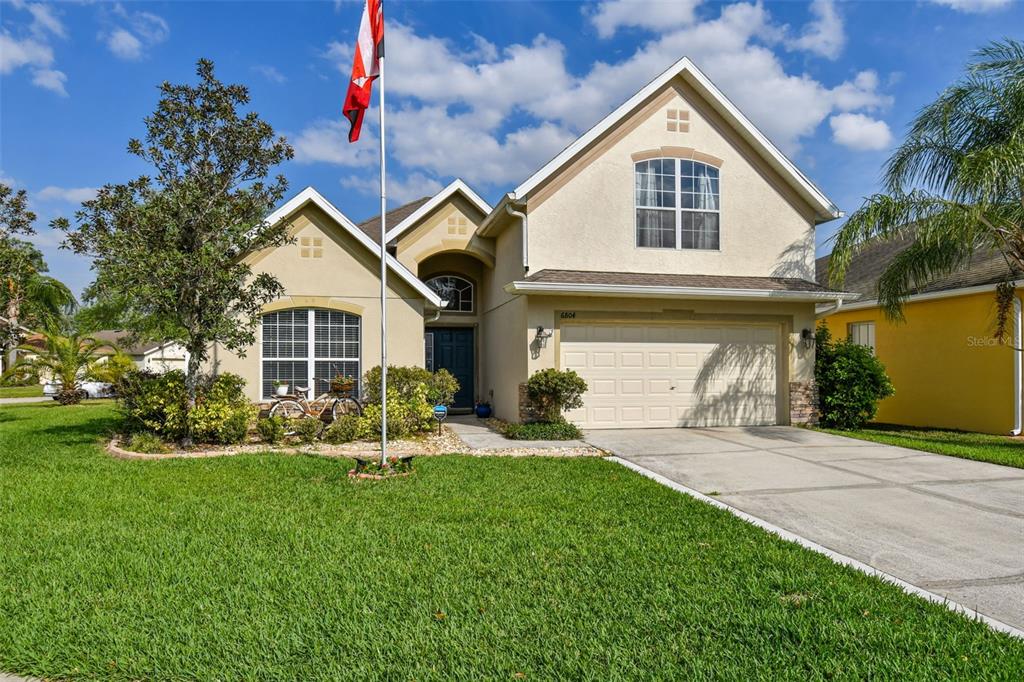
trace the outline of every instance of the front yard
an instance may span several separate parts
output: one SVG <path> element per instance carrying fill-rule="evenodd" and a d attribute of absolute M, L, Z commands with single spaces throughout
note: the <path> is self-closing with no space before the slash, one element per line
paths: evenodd
<path fill-rule="evenodd" d="M 603 459 L 433 457 L 418 459 L 416 476 L 382 483 L 352 483 L 345 477 L 349 462 L 311 456 L 257 455 L 155 462 L 113 460 L 96 445 L 113 425 L 109 403 L 0 407 L 0 614 L 0 671 L 51 677 L 126 679 L 458 679 L 733 678 L 1019 678 L 1024 671 L 1024 644 L 756 529 L 723 512 L 671 491 Z"/>
<path fill-rule="evenodd" d="M 0 398 L 12 398 L 39 397 L 43 396 L 43 387 L 40 383 L 35 385 L 25 386 L 0 387 Z"/>
<path fill-rule="evenodd" d="M 936 429 L 925 429 L 892 425 L 872 424 L 863 428 L 850 431 L 822 429 L 833 434 L 925 451 L 945 455 L 970 459 L 1020 468 L 1024 468 L 1024 437 L 1016 437 Z"/>

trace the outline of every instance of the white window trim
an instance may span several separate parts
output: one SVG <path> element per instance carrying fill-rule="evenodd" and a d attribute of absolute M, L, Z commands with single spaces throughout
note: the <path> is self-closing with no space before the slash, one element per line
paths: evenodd
<path fill-rule="evenodd" d="M 264 395 L 264 361 L 300 362 L 304 359 L 307 364 L 307 383 L 311 390 L 310 399 L 314 398 L 316 390 L 315 381 L 315 365 L 316 361 L 327 362 L 355 362 L 357 366 L 356 380 L 361 383 L 362 367 L 361 355 L 363 350 L 363 333 L 362 317 L 347 311 L 333 311 L 327 308 L 307 308 L 307 349 L 305 358 L 269 358 L 264 356 L 263 329 L 263 315 L 260 316 L 258 335 L 260 349 L 258 386 L 259 384 L 260 400 L 267 400 L 274 399 L 274 395 Z M 358 355 L 353 358 L 315 358 L 315 313 L 318 309 L 330 312 L 341 312 L 352 315 L 358 319 Z M 291 386 L 293 393 L 296 386 Z"/>
<path fill-rule="evenodd" d="M 721 202 L 722 186 L 721 169 L 701 161 L 668 157 L 659 157 L 652 159 L 644 159 L 633 163 L 633 180 L 634 194 L 633 213 L 634 247 L 638 249 L 646 249 L 658 251 L 678 251 L 712 253 L 721 253 L 722 231 Z M 672 160 L 675 164 L 675 207 L 639 206 L 638 201 L 638 190 L 636 186 L 637 165 L 653 160 Z M 681 163 L 684 159 L 696 163 L 718 170 L 719 176 L 718 209 L 706 209 L 686 208 L 682 207 L 681 192 Z M 674 211 L 675 215 L 675 247 L 671 248 L 665 247 L 645 246 L 639 245 L 637 214 L 639 209 L 648 210 Z M 718 215 L 718 248 L 681 247 L 681 217 L 683 211 L 694 213 L 714 213 Z"/>
<path fill-rule="evenodd" d="M 873 354 L 876 353 L 876 325 L 874 320 L 861 320 L 847 323 L 847 338 L 852 342 L 870 349 Z M 861 327 L 865 328 L 870 339 L 870 343 L 863 343 L 859 342 L 854 339 L 854 327 Z"/>
<path fill-rule="evenodd" d="M 454 273 L 438 273 L 428 278 L 425 282 L 429 288 L 429 283 L 435 279 L 446 277 L 452 278 L 463 281 L 470 286 L 471 304 L 469 310 L 456 310 L 450 309 L 446 306 L 441 308 L 442 314 L 457 314 L 472 315 L 476 313 L 477 293 L 477 287 L 474 281 L 464 276 Z"/>

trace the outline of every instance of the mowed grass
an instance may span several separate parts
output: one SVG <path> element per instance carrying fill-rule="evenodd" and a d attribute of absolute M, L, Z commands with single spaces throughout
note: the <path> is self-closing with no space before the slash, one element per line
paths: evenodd
<path fill-rule="evenodd" d="M 140 462 L 111 460 L 96 445 L 113 423 L 110 404 L 0 406 L 0 671 L 59 678 L 150 679 L 593 679 L 963 678 L 1020 679 L 1024 672 L 1024 643 L 764 533 L 724 513 L 600 459 L 422 457 L 411 479 L 352 484 L 346 477 L 347 461 L 273 454 L 187 461 Z"/>
<path fill-rule="evenodd" d="M 879 424 L 872 424 L 865 428 L 849 431 L 823 429 L 829 433 L 935 453 L 1015 467 L 1024 469 L 1024 438 L 980 433 Z"/>
<path fill-rule="evenodd" d="M 43 397 L 43 385 L 35 384 L 37 385 L 25 386 L 0 387 L 0 398 Z"/>

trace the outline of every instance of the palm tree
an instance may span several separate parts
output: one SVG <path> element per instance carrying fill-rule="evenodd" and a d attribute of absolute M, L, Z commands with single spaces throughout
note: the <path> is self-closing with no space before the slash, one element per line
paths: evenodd
<path fill-rule="evenodd" d="M 837 233 L 830 263 L 830 280 L 840 287 L 852 257 L 866 242 L 908 239 L 910 245 L 895 257 L 878 280 L 878 300 L 890 319 L 903 320 L 902 303 L 916 288 L 968 265 L 976 250 L 990 249 L 1004 257 L 1011 272 L 1024 272 L 1024 43 L 1008 40 L 994 42 L 975 53 L 965 76 L 918 113 L 905 139 L 888 161 L 884 172 L 885 192 L 869 197 Z M 997 336 L 1005 340 L 1013 284 L 1005 280 L 997 290 Z"/>
<path fill-rule="evenodd" d="M 62 384 L 58 399 L 62 404 L 72 404 L 80 402 L 82 398 L 81 380 L 89 374 L 97 360 L 101 357 L 100 349 L 112 348 L 112 344 L 75 331 L 62 332 L 55 325 L 38 335 L 42 345 L 22 345 L 18 349 L 37 356 L 33 359 L 22 358 L 9 369 L 7 373 L 14 372 L 23 367 L 30 367 L 48 372 L 53 380 Z"/>

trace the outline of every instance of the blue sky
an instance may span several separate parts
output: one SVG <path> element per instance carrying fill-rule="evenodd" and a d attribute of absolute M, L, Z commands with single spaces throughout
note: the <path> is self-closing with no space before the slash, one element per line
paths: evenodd
<path fill-rule="evenodd" d="M 493 202 L 680 56 L 689 55 L 843 210 L 850 211 L 878 187 L 879 169 L 916 110 L 959 75 L 972 50 L 991 40 L 1023 33 L 1024 3 L 1007 0 L 919 0 L 915 2 L 703 2 L 699 0 L 571 2 L 408 2 L 385 0 L 389 123 L 389 192 L 397 203 L 435 192 L 457 174 Z M 356 221 L 376 213 L 376 115 L 370 114 L 359 145 L 348 146 L 340 109 L 361 10 L 359 2 L 34 2 L 0 0 L 0 178 L 28 191 L 40 219 L 37 239 L 54 273 L 79 292 L 91 279 L 88 261 L 59 249 L 59 237 L 45 227 L 51 217 L 69 214 L 98 187 L 147 172 L 125 149 L 129 138 L 143 134 L 142 119 L 155 108 L 159 82 L 192 80 L 196 58 L 214 59 L 220 79 L 250 86 L 253 108 L 294 143 L 297 158 L 282 168 L 295 191 L 312 184 Z M 836 223 L 819 227 L 819 252 L 825 252 Z"/>

